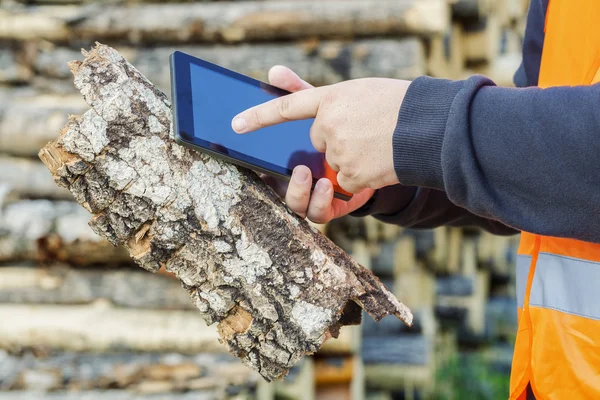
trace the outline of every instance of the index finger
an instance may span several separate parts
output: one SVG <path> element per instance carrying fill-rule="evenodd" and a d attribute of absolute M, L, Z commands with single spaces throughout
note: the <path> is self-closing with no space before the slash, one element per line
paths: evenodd
<path fill-rule="evenodd" d="M 240 133 L 250 132 L 265 127 L 293 120 L 300 120 L 314 118 L 317 114 L 322 95 L 324 89 L 320 87 L 305 90 L 280 97 L 246 110 L 234 117 L 232 121 L 232 127 L 235 132 Z"/>

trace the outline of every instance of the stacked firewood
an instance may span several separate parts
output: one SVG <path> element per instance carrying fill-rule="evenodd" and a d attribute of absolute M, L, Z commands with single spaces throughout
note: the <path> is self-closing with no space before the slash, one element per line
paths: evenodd
<path fill-rule="evenodd" d="M 348 217 L 328 223 L 324 229 L 333 240 L 372 269 L 393 292 L 411 306 L 415 319 L 414 326 L 409 328 L 390 317 L 377 323 L 365 318 L 357 338 L 360 343 L 357 348 L 362 360 L 366 392 L 384 398 L 400 393 L 409 398 L 420 396 L 427 398 L 439 398 L 439 370 L 464 351 L 480 350 L 486 356 L 491 368 L 501 368 L 501 373 L 506 374 L 509 368 L 512 348 L 508 345 L 516 329 L 516 302 L 514 296 L 514 258 L 519 237 L 497 237 L 487 233 L 466 229 L 441 227 L 430 231 L 393 228 L 370 217 L 360 219 Z"/>
<path fill-rule="evenodd" d="M 170 92 L 168 55 L 177 49 L 263 80 L 272 64 L 286 64 L 315 86 L 369 76 L 409 79 L 425 75 L 459 79 L 478 72 L 509 86 L 518 64 L 527 1 L 521 0 L 285 0 L 188 2 L 49 0 L 26 1 L 0 0 L 0 322 L 0 400 L 35 393 L 32 398 L 99 398 L 130 399 L 164 393 L 174 399 L 201 398 L 362 398 L 368 394 L 385 398 L 393 393 L 434 395 L 436 371 L 462 346 L 477 346 L 510 336 L 514 323 L 512 272 L 514 239 L 496 238 L 483 233 L 444 228 L 420 232 L 383 225 L 372 219 L 346 218 L 321 227 L 335 242 L 376 273 L 415 312 L 416 324 L 410 329 L 389 318 L 377 324 L 365 317 L 363 327 L 346 327 L 316 355 L 295 368 L 285 381 L 268 384 L 227 354 L 217 340 L 216 329 L 203 323 L 181 285 L 168 274 L 152 275 L 133 266 L 127 253 L 95 235 L 87 225 L 90 215 L 73 201 L 71 194 L 55 185 L 36 153 L 65 125 L 68 114 L 80 114 L 88 108 L 73 86 L 67 61 L 81 58 L 79 51 L 97 41 L 112 45 L 166 94 Z"/>

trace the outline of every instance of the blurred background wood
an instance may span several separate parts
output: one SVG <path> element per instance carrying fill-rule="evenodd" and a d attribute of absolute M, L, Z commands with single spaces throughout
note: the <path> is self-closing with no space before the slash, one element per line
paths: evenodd
<path fill-rule="evenodd" d="M 219 347 L 208 327 L 178 325 L 174 316 L 195 311 L 185 291 L 169 274 L 151 275 L 133 268 L 126 252 L 100 239 L 86 226 L 90 216 L 54 183 L 35 155 L 65 125 L 68 114 L 81 114 L 87 107 L 74 87 L 66 62 L 81 58 L 80 51 L 98 40 L 113 46 L 170 96 L 169 55 L 175 48 L 265 81 L 271 65 L 286 64 L 312 84 L 323 85 L 372 75 L 411 80 L 423 74 L 457 80 L 481 73 L 503 86 L 510 86 L 519 63 L 528 0 L 301 0 L 211 1 L 159 0 L 1 0 L 0 5 L 0 308 L 2 321 L 23 321 L 21 333 L 15 331 L 0 351 L 0 399 L 144 399 L 163 394 L 173 399 L 258 398 L 318 399 L 341 398 L 382 400 L 444 397 L 453 360 L 465 354 L 481 353 L 488 367 L 507 377 L 516 320 L 514 293 L 514 257 L 516 238 L 497 237 L 471 229 L 440 228 L 426 231 L 397 228 L 370 218 L 345 218 L 317 227 L 374 273 L 416 312 L 412 329 L 389 317 L 377 323 L 365 317 L 361 326 L 343 328 L 338 339 L 329 341 L 315 356 L 293 370 L 284 381 L 267 385 L 226 354 L 199 351 L 204 344 Z M 178 343 L 159 342 L 166 331 L 165 322 L 181 329 Z M 89 349 L 100 346 L 103 352 L 69 352 L 67 348 Z M 132 342 L 138 344 L 158 351 L 132 350 Z M 9 333 L 0 322 L 0 338 Z M 59 333 L 59 321 L 69 334 Z M 187 355 L 166 352 L 169 347 Z M 106 349 L 110 337 L 115 347 Z"/>

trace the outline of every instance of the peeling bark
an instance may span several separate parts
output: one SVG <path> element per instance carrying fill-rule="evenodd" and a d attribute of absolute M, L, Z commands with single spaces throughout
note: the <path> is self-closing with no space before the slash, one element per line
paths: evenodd
<path fill-rule="evenodd" d="M 327 339 L 338 336 L 340 326 L 360 323 L 361 307 L 377 320 L 392 313 L 410 325 L 412 318 L 410 311 L 393 296 L 378 279 L 306 222 L 293 214 L 256 174 L 179 146 L 170 138 L 171 114 L 168 99 L 113 49 L 99 44 L 80 62 L 71 62 L 76 85 L 93 109 L 80 116 L 72 117 L 58 139 L 43 148 L 39 155 L 55 177 L 57 183 L 68 188 L 79 203 L 94 215 L 90 223 L 93 230 L 116 245 L 124 245 L 138 264 L 149 271 L 156 271 L 162 266 L 180 279 L 208 324 L 218 322 L 221 338 L 233 354 L 268 380 L 280 378 L 305 355 L 316 352 Z"/>

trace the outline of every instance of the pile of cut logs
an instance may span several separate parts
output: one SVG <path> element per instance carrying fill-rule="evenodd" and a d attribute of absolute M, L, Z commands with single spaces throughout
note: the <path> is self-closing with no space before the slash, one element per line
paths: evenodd
<path fill-rule="evenodd" d="M 0 1 L 0 322 L 0 400 L 36 393 L 32 398 L 85 398 L 138 399 L 164 392 L 174 399 L 257 398 L 266 399 L 283 396 L 300 399 L 329 398 L 391 398 L 393 393 L 433 395 L 436 370 L 462 347 L 485 346 L 510 339 L 516 321 L 513 284 L 514 239 L 454 228 L 419 231 L 404 230 L 370 219 L 344 218 L 321 228 L 332 240 L 377 274 L 415 313 L 415 326 L 409 329 L 391 317 L 377 323 L 366 317 L 362 327 L 344 327 L 339 339 L 329 341 L 314 357 L 305 359 L 284 381 L 267 384 L 233 357 L 218 343 L 216 329 L 206 326 L 180 284 L 167 273 L 152 275 L 134 266 L 127 253 L 95 235 L 87 224 L 90 214 L 74 202 L 70 193 L 56 185 L 36 154 L 65 125 L 68 114 L 82 114 L 88 107 L 73 85 L 67 61 L 80 58 L 79 48 L 89 48 L 96 40 L 113 46 L 166 94 L 170 92 L 168 55 L 178 49 L 263 80 L 270 66 L 284 63 L 316 86 L 372 75 L 408 79 L 425 74 L 458 80 L 476 72 L 487 75 L 501 85 L 510 85 L 519 61 L 527 0 L 293 0 L 166 2 L 116 0 L 110 3 L 79 0 Z"/>

